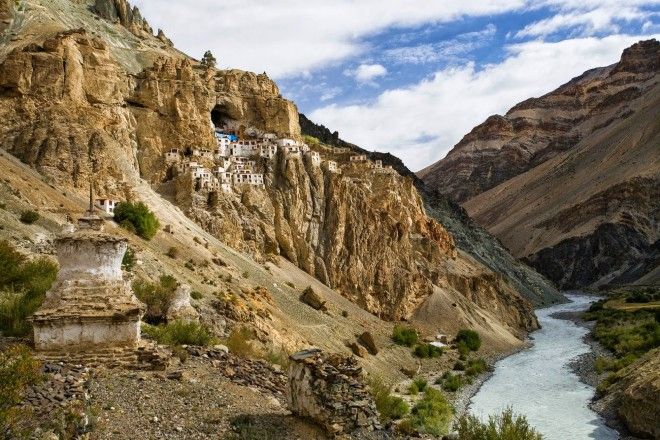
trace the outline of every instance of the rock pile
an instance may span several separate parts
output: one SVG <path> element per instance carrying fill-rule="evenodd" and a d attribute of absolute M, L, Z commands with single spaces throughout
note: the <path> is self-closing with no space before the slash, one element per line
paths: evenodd
<path fill-rule="evenodd" d="M 335 436 L 346 435 L 356 436 L 361 432 L 369 432 L 380 429 L 376 407 L 367 387 L 362 378 L 362 370 L 354 357 L 347 357 L 339 354 L 325 355 L 319 350 L 313 349 L 299 352 L 292 355 L 288 373 L 287 401 L 293 413 L 312 420 L 325 428 L 328 433 Z"/>
<path fill-rule="evenodd" d="M 274 395 L 284 401 L 284 398 L 287 378 L 285 374 L 265 361 L 247 359 L 239 357 L 227 352 L 225 347 L 217 347 L 208 348 L 202 347 L 190 346 L 185 348 L 189 354 L 193 356 L 202 357 L 210 359 L 213 366 L 217 368 L 221 374 L 233 382 L 239 385 L 250 386 Z"/>

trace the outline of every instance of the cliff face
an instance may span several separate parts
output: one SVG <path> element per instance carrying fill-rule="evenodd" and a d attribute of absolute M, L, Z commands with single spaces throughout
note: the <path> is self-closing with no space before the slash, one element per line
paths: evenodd
<path fill-rule="evenodd" d="M 276 85 L 265 74 L 207 69 L 169 46 L 161 34 L 155 38 L 139 13 L 120 0 L 97 1 L 92 11 L 81 2 L 32 0 L 41 7 L 12 12 L 12 32 L 18 37 L 0 49 L 0 146 L 30 165 L 60 187 L 80 190 L 93 181 L 97 196 L 124 199 L 144 197 L 134 189 L 144 180 L 160 188 L 161 195 L 174 201 L 207 230 L 231 246 L 263 261 L 279 254 L 371 312 L 388 319 L 407 317 L 437 289 L 446 289 L 463 298 L 462 310 L 483 310 L 494 321 L 518 335 L 537 326 L 530 304 L 480 263 L 457 254 L 451 235 L 439 224 L 425 215 L 422 201 L 412 182 L 395 174 L 376 174 L 360 168 L 337 176 L 308 162 L 308 157 L 294 159 L 280 155 L 273 161 L 259 163 L 266 176 L 266 189 L 242 189 L 236 194 L 212 196 L 196 191 L 188 175 L 163 183 L 169 176 L 163 153 L 172 148 L 216 148 L 211 123 L 229 126 L 244 134 L 274 133 L 281 137 L 300 138 L 296 105 L 282 98 Z M 61 21 L 60 7 L 67 9 L 67 22 Z M 71 29 L 72 23 L 89 30 Z"/>
<path fill-rule="evenodd" d="M 565 300 L 549 280 L 515 258 L 503 247 L 499 241 L 470 219 L 465 210 L 441 193 L 428 189 L 422 180 L 407 168 L 400 159 L 388 153 L 371 152 L 341 139 L 338 132 L 332 132 L 323 125 L 317 125 L 301 114 L 300 117 L 302 133 L 339 147 L 346 147 L 361 154 L 365 154 L 372 160 L 381 160 L 383 164 L 391 166 L 400 175 L 410 179 L 421 195 L 427 215 L 441 224 L 453 237 L 456 247 L 497 274 L 502 274 L 505 281 L 517 292 L 536 306 L 546 305 Z"/>
<path fill-rule="evenodd" d="M 419 173 L 427 186 L 442 192 L 459 201 L 473 218 L 501 240 L 512 253 L 528 262 L 563 289 L 633 281 L 646 273 L 657 252 L 659 206 L 657 192 L 660 170 L 656 155 L 660 130 L 658 74 L 660 69 L 660 43 L 651 40 L 638 43 L 625 50 L 619 63 L 608 67 L 591 70 L 541 98 L 530 99 L 515 106 L 504 116 L 493 116 L 470 132 L 444 159 Z"/>
<path fill-rule="evenodd" d="M 660 392 L 660 350 L 656 349 L 651 351 L 631 365 L 616 373 L 618 380 L 608 390 L 606 396 L 595 402 L 595 406 L 599 411 L 611 413 L 620 419 L 631 433 L 642 438 L 660 438 L 660 426 L 657 422 L 657 416 L 660 411 L 660 401 L 657 397 Z"/>

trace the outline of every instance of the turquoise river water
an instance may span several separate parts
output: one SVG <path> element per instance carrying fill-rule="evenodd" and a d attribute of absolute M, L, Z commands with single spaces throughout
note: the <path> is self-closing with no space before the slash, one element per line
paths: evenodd
<path fill-rule="evenodd" d="M 533 346 L 496 363 L 494 373 L 471 400 L 469 410 L 473 414 L 483 418 L 490 414 L 498 413 L 510 405 L 516 413 L 524 414 L 532 426 L 541 432 L 546 440 L 577 440 L 588 439 L 607 440 L 619 438 L 617 432 L 607 427 L 597 413 L 591 410 L 588 405 L 595 392 L 594 388 L 581 382 L 569 367 L 569 361 L 589 351 L 590 347 L 581 340 L 588 330 L 568 320 L 552 318 L 552 314 L 559 312 L 586 310 L 594 298 L 580 295 L 566 295 L 572 302 L 538 310 L 537 315 L 542 328 L 532 334 Z"/>

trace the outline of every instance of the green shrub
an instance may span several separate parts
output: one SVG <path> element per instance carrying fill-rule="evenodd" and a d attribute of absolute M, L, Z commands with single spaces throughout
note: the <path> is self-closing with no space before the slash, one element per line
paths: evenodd
<path fill-rule="evenodd" d="M 115 221 L 128 230 L 147 240 L 154 237 L 160 226 L 159 221 L 144 203 L 120 202 L 116 207 L 114 211 L 114 217 Z"/>
<path fill-rule="evenodd" d="M 453 415 L 453 409 L 442 393 L 438 390 L 429 386 L 425 391 L 424 395 L 413 407 L 410 415 L 407 419 L 407 425 L 420 433 L 441 436 L 448 432 L 449 425 Z"/>
<path fill-rule="evenodd" d="M 58 268 L 55 263 L 44 257 L 28 260 L 25 256 L 18 252 L 6 241 L 0 241 L 0 330 L 7 336 L 24 336 L 30 332 L 31 326 L 27 320 L 37 309 L 42 303 L 46 293 L 56 278 Z"/>
<path fill-rule="evenodd" d="M 22 438 L 22 433 L 18 432 L 24 421 L 29 415 L 16 406 L 23 400 L 24 394 L 28 386 L 38 383 L 42 377 L 40 372 L 41 366 L 39 362 L 33 358 L 28 347 L 21 345 L 12 345 L 0 352 L 0 438 Z"/>
<path fill-rule="evenodd" d="M 132 248 L 128 247 L 122 259 L 122 269 L 123 269 L 129 272 L 134 268 L 136 261 L 135 252 Z"/>
<path fill-rule="evenodd" d="M 146 335 L 162 344 L 177 346 L 178 345 L 192 345 L 203 346 L 211 344 L 214 340 L 209 330 L 199 322 L 178 320 L 167 324 L 155 326 L 156 325 L 143 324 L 142 331 Z"/>
<path fill-rule="evenodd" d="M 414 349 L 413 353 L 416 357 L 423 358 L 433 358 L 441 356 L 443 353 L 443 349 L 427 343 L 423 343 L 421 344 L 417 344 Z"/>
<path fill-rule="evenodd" d="M 462 361 L 458 361 L 454 364 L 453 369 L 453 370 L 458 371 L 464 371 L 465 369 L 465 365 Z"/>
<path fill-rule="evenodd" d="M 425 378 L 421 377 L 416 377 L 413 381 L 419 392 L 424 392 L 428 386 L 428 382 Z"/>
<path fill-rule="evenodd" d="M 481 344 L 481 340 L 479 335 L 476 331 L 467 329 L 461 329 L 457 334 L 456 338 L 457 344 L 463 342 L 467 348 L 471 351 L 476 351 L 480 348 Z"/>
<path fill-rule="evenodd" d="M 445 391 L 454 392 L 461 388 L 464 384 L 461 375 L 455 375 L 449 372 L 447 372 L 443 378 L 442 382 L 442 386 Z"/>
<path fill-rule="evenodd" d="M 31 210 L 27 210 L 22 212 L 19 219 L 22 223 L 27 224 L 32 224 L 36 222 L 40 217 L 39 213 L 36 212 Z"/>
<path fill-rule="evenodd" d="M 466 360 L 470 352 L 470 350 L 467 345 L 464 341 L 460 341 L 457 345 L 457 349 L 459 353 L 459 359 L 462 360 Z"/>
<path fill-rule="evenodd" d="M 412 347 L 418 342 L 418 334 L 416 330 L 412 328 L 395 325 L 393 329 L 392 339 L 397 345 L 401 345 L 405 346 Z"/>
<path fill-rule="evenodd" d="M 133 290 L 137 298 L 147 306 L 147 309 L 144 316 L 144 320 L 148 323 L 153 324 L 158 324 L 166 321 L 166 315 L 178 285 L 176 279 L 168 275 L 161 276 L 158 283 L 154 283 L 147 280 L 138 279 L 133 282 Z"/>
<path fill-rule="evenodd" d="M 195 300 L 200 300 L 204 295 L 200 292 L 196 290 L 193 290 L 191 293 L 191 298 Z"/>
<path fill-rule="evenodd" d="M 369 389 L 374 401 L 382 422 L 386 423 L 392 420 L 396 420 L 405 416 L 410 411 L 408 404 L 401 398 L 391 394 L 392 386 L 388 385 L 379 377 L 374 376 L 369 379 Z"/>
<path fill-rule="evenodd" d="M 464 373 L 468 376 L 477 376 L 484 373 L 488 370 L 488 366 L 486 362 L 482 357 L 477 359 L 471 359 L 467 361 L 467 365 Z"/>
<path fill-rule="evenodd" d="M 245 326 L 241 326 L 232 330 L 224 343 L 228 348 L 230 352 L 239 356 L 246 358 L 254 358 L 259 356 L 259 354 L 256 350 L 251 342 L 256 338 L 256 336 L 253 330 Z"/>
<path fill-rule="evenodd" d="M 279 349 L 275 349 L 269 350 L 265 357 L 265 358 L 269 363 L 278 365 L 284 369 L 287 369 L 290 363 L 290 354 L 283 346 Z"/>
<path fill-rule="evenodd" d="M 454 428 L 458 433 L 458 440 L 543 440 L 542 435 L 529 425 L 525 417 L 521 415 L 515 415 L 512 410 L 509 408 L 503 411 L 501 415 L 489 416 L 488 422 L 482 422 L 476 416 L 470 415 L 464 415 L 456 421 Z"/>

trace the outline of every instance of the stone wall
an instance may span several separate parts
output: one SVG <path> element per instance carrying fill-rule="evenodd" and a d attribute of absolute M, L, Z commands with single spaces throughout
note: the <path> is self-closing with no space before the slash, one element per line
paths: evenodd
<path fill-rule="evenodd" d="M 292 354 L 288 374 L 287 400 L 291 410 L 296 415 L 308 418 L 320 425 L 330 434 L 336 436 L 347 434 L 353 436 L 361 432 L 370 432 L 380 429 L 377 410 L 362 376 L 362 369 L 355 358 L 337 354 L 325 355 L 319 350 L 311 349 Z"/>

